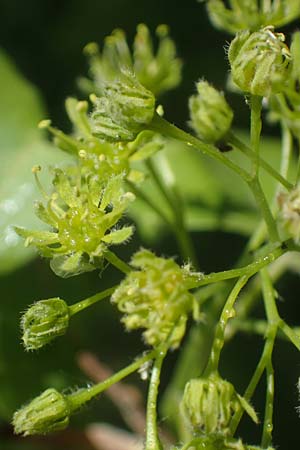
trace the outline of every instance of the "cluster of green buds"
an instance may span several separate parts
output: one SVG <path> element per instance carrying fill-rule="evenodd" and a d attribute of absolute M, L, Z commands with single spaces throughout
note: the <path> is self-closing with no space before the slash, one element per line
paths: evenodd
<path fill-rule="evenodd" d="M 292 237 L 297 244 L 300 242 L 300 186 L 298 185 L 288 193 L 281 192 L 277 198 L 279 206 L 279 210 L 280 218 L 283 228 L 290 237 Z"/>
<path fill-rule="evenodd" d="M 201 139 L 208 143 L 213 143 L 221 141 L 222 139 L 230 129 L 233 118 L 233 112 L 224 97 L 223 93 L 217 90 L 207 82 L 201 79 L 196 85 L 197 90 L 197 94 L 190 97 L 189 101 L 190 119 L 190 125 L 194 130 L 200 139 Z"/>
<path fill-rule="evenodd" d="M 185 332 L 188 314 L 192 311 L 195 319 L 200 318 L 196 298 L 187 290 L 186 281 L 192 277 L 199 279 L 203 275 L 198 273 L 191 273 L 188 267 L 181 268 L 171 259 L 167 259 L 155 256 L 151 251 L 142 249 L 135 254 L 130 262 L 132 266 L 139 269 L 130 272 L 112 295 L 112 301 L 124 315 L 121 319 L 127 330 L 144 328 L 143 336 L 146 343 L 155 347 L 169 339 L 170 347 L 177 348 Z"/>
<path fill-rule="evenodd" d="M 244 398 L 237 394 L 232 384 L 220 377 L 218 373 L 211 373 L 208 377 L 192 379 L 187 383 L 185 387 L 181 405 L 183 416 L 192 429 L 194 433 L 206 436 L 215 435 L 220 435 L 224 436 L 228 435 L 230 422 L 234 414 L 242 409 L 246 411 L 253 420 L 257 423 L 258 419 L 254 410 Z"/>
<path fill-rule="evenodd" d="M 69 308 L 65 301 L 59 298 L 51 298 L 49 299 L 41 300 L 29 307 L 22 317 L 21 321 L 22 339 L 26 350 L 37 350 L 50 342 L 54 339 L 64 334 L 69 326 L 70 312 Z"/>
<path fill-rule="evenodd" d="M 142 86 L 132 71 L 122 71 L 117 79 L 104 85 L 102 97 L 97 97 L 93 93 L 90 97 L 94 107 L 91 117 L 93 135 L 102 140 L 112 142 L 129 141 L 133 141 L 141 131 L 145 130 L 150 124 L 153 118 L 155 111 L 155 98 L 152 92 Z"/>
<path fill-rule="evenodd" d="M 54 143 L 62 150 L 77 158 L 83 176 L 96 176 L 102 182 L 106 182 L 111 176 L 125 174 L 126 178 L 133 183 L 137 183 L 143 180 L 143 173 L 131 167 L 134 161 L 146 159 L 164 147 L 164 141 L 161 136 L 150 131 L 145 131 L 139 134 L 133 142 L 125 143 L 112 143 L 101 141 L 92 134 L 92 127 L 90 118 L 88 114 L 88 103 L 85 101 L 78 101 L 73 98 L 66 99 L 66 110 L 73 126 L 73 135 L 68 135 L 52 126 L 50 120 L 43 120 L 40 124 L 40 128 L 46 128 L 54 137 Z"/>
<path fill-rule="evenodd" d="M 94 92 L 98 95 L 102 95 L 107 81 L 114 81 L 122 70 L 127 69 L 135 73 L 137 78 L 142 85 L 156 96 L 166 91 L 174 88 L 180 83 L 181 77 L 181 69 L 182 63 L 176 56 L 176 48 L 174 42 L 169 36 L 169 31 L 167 25 L 159 25 L 156 30 L 156 34 L 159 40 L 158 50 L 154 55 L 153 43 L 147 25 L 141 24 L 137 26 L 137 31 L 134 41 L 132 55 L 126 40 L 126 36 L 123 30 L 118 29 L 105 39 L 102 54 L 99 51 L 98 45 L 93 42 L 89 44 L 85 47 L 85 53 L 89 56 L 91 74 L 93 78 L 94 82 L 85 79 L 81 81 L 81 85 L 91 93 Z"/>
<path fill-rule="evenodd" d="M 212 23 L 218 28 L 225 30 L 230 33 L 234 34 L 245 29 L 254 31 L 262 27 L 270 25 L 280 27 L 285 25 L 294 20 L 300 16 L 300 4 L 298 0 L 271 0 L 267 2 L 263 2 L 255 0 L 249 0 L 229 1 L 229 8 L 227 5 L 228 3 L 223 0 L 207 0 L 207 10 Z"/>
<path fill-rule="evenodd" d="M 285 36 L 281 33 L 275 33 L 273 26 L 269 26 L 252 33 L 248 30 L 242 31 L 238 33 L 229 46 L 228 55 L 231 68 L 232 81 L 243 91 L 258 96 L 269 97 L 271 93 L 275 93 L 282 92 L 287 78 L 291 70 L 291 55 L 289 50 L 285 43 Z"/>
<path fill-rule="evenodd" d="M 129 239 L 133 232 L 133 226 L 125 226 L 116 228 L 117 223 L 121 218 L 130 203 L 136 197 L 130 192 L 124 192 L 122 183 L 124 179 L 122 175 L 111 177 L 104 186 L 96 177 L 83 177 L 78 166 L 69 166 L 66 170 L 54 169 L 54 177 L 53 181 L 54 191 L 47 199 L 46 206 L 41 202 L 36 203 L 35 208 L 36 214 L 42 221 L 51 226 L 52 231 L 33 231 L 16 227 L 17 233 L 25 239 L 25 245 L 35 246 L 42 255 L 51 259 L 50 265 L 53 271 L 61 277 L 69 277 L 84 272 L 93 270 L 102 267 L 106 250 L 108 246 L 125 242 Z"/>

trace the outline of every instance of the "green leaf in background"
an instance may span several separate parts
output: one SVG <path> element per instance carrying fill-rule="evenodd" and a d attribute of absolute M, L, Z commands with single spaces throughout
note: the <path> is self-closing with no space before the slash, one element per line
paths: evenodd
<path fill-rule="evenodd" d="M 41 132 L 37 127 L 38 122 L 43 118 L 45 114 L 41 99 L 36 89 L 18 73 L 16 68 L 5 53 L 0 49 L 0 96 L 1 100 L 0 107 L 0 275 L 16 268 L 30 259 L 34 254 L 32 250 L 24 247 L 23 240 L 16 235 L 12 226 L 17 225 L 30 228 L 40 227 L 41 223 L 36 217 L 33 210 L 33 201 L 40 198 L 31 170 L 33 165 L 40 164 L 43 168 L 41 179 L 47 187 L 48 172 L 47 166 L 59 162 L 63 157 L 62 153 L 45 140 Z"/>
<path fill-rule="evenodd" d="M 172 140 L 169 140 L 164 150 L 157 153 L 153 158 L 153 162 L 161 177 L 167 185 L 173 183 L 181 198 L 189 231 L 195 232 L 216 230 L 235 233 L 246 236 L 250 235 L 258 222 L 259 218 L 252 195 L 246 184 L 241 182 L 240 178 L 226 167 L 190 147 Z M 130 213 L 137 224 L 139 232 L 143 239 L 151 243 L 160 238 L 165 227 L 164 220 L 143 201 L 138 199 L 131 207 Z M 263 138 L 262 145 L 262 155 L 274 168 L 279 169 L 280 149 L 280 140 L 272 138 Z M 153 182 L 149 178 L 142 186 L 143 192 L 162 209 L 170 215 L 170 210 L 163 197 Z M 268 198 L 272 198 L 275 186 L 274 180 L 268 174 L 264 174 L 263 181 L 263 187 Z M 230 153 L 230 157 L 240 163 L 246 158 L 235 151 Z M 239 137 L 246 143 L 248 139 L 244 133 L 238 132 Z"/>

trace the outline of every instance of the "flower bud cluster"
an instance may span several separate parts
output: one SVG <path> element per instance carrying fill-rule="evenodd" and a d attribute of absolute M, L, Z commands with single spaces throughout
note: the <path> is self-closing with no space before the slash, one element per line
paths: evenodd
<path fill-rule="evenodd" d="M 285 25 L 294 20 L 300 16 L 300 4 L 298 0 L 270 0 L 266 8 L 265 2 L 261 2 L 252 0 L 240 0 L 237 2 L 229 2 L 230 6 L 226 6 L 227 2 L 223 0 L 207 0 L 207 10 L 212 23 L 218 28 L 225 30 L 230 33 L 234 34 L 237 32 L 247 29 L 254 31 L 262 27 L 270 25 L 280 27 Z"/>
<path fill-rule="evenodd" d="M 138 24 L 137 31 L 134 41 L 132 55 L 126 40 L 125 32 L 119 29 L 115 30 L 111 35 L 106 37 L 102 53 L 100 53 L 96 43 L 91 43 L 86 46 L 85 51 L 89 58 L 92 77 L 94 82 L 92 83 L 84 79 L 82 83 L 90 92 L 94 92 L 98 95 L 102 95 L 104 87 L 108 81 L 113 81 L 118 78 L 121 71 L 127 69 L 135 73 L 138 80 L 143 86 L 157 96 L 166 91 L 174 88 L 181 82 L 181 69 L 182 63 L 176 56 L 176 48 L 174 42 L 169 36 L 169 31 L 167 25 L 159 25 L 156 30 L 156 34 L 159 40 L 158 48 L 156 54 L 154 54 L 153 45 L 149 30 L 145 24 Z"/>
<path fill-rule="evenodd" d="M 199 138 L 209 143 L 219 142 L 230 129 L 233 117 L 233 112 L 224 97 L 223 93 L 218 91 L 207 82 L 202 80 L 196 84 L 197 94 L 190 97 L 189 101 L 190 117 L 190 125 L 195 131 Z"/>
<path fill-rule="evenodd" d="M 127 330 L 144 328 L 143 336 L 146 343 L 155 347 L 169 338 L 172 347 L 176 348 L 184 335 L 188 313 L 193 311 L 196 319 L 198 315 L 197 305 L 195 299 L 185 286 L 185 280 L 189 273 L 188 268 L 181 268 L 172 260 L 158 257 L 148 250 L 141 250 L 132 257 L 131 265 L 141 270 L 130 272 L 112 295 L 112 301 L 124 315 L 121 319 Z"/>
<path fill-rule="evenodd" d="M 231 43 L 228 52 L 228 56 L 231 68 L 232 81 L 243 91 L 254 95 L 267 97 L 272 93 L 277 93 L 283 91 L 284 85 L 291 69 L 291 57 L 289 49 L 284 43 L 285 37 L 282 33 L 275 33 L 273 27 L 269 26 L 252 33 L 248 30 L 238 33 Z"/>
<path fill-rule="evenodd" d="M 36 204 L 36 213 L 41 220 L 52 227 L 52 231 L 34 231 L 16 228 L 17 233 L 26 239 L 25 244 L 35 246 L 43 256 L 51 258 L 51 268 L 58 276 L 67 277 L 75 275 L 83 272 L 90 271 L 102 266 L 104 254 L 107 246 L 124 242 L 128 240 L 133 232 L 132 226 L 124 226 L 117 229 L 116 225 L 126 210 L 130 202 L 136 197 L 130 192 L 125 193 L 122 186 L 123 176 L 111 177 L 105 186 L 95 178 L 89 177 L 84 178 L 76 166 L 71 166 L 65 171 L 58 169 L 54 169 L 54 177 L 53 181 L 54 191 L 48 200 L 46 205 L 40 202 Z"/>
<path fill-rule="evenodd" d="M 116 142 L 123 141 L 133 141 L 139 133 L 145 129 L 151 123 L 155 110 L 155 98 L 152 92 L 143 87 L 139 82 L 133 72 L 123 71 L 117 80 L 105 84 L 102 97 L 91 96 L 91 100 L 95 104 L 91 118 L 93 135 L 106 141 Z"/>
<path fill-rule="evenodd" d="M 87 176 L 97 176 L 101 182 L 107 182 L 111 176 L 123 174 L 131 181 L 136 183 L 143 179 L 143 173 L 131 168 L 133 161 L 145 159 L 163 148 L 164 144 L 163 138 L 159 135 L 149 131 L 145 131 L 132 142 L 126 144 L 103 142 L 93 135 L 91 121 L 88 115 L 88 103 L 71 98 L 68 98 L 66 102 L 66 109 L 73 126 L 73 135 L 67 135 L 61 131 L 51 126 L 50 121 L 45 120 L 40 123 L 40 128 L 47 128 L 54 137 L 54 141 L 57 146 L 64 151 L 78 158 L 78 163 L 81 168 L 82 175 Z"/>
<path fill-rule="evenodd" d="M 234 414 L 243 408 L 256 423 L 257 419 L 255 412 L 251 406 L 240 396 L 236 392 L 233 385 L 220 377 L 217 373 L 212 373 L 206 378 L 199 378 L 190 380 L 185 387 L 181 407 L 185 419 L 190 425 L 195 433 L 199 433 L 207 436 L 216 434 L 227 435 L 229 431 L 229 423 Z"/>

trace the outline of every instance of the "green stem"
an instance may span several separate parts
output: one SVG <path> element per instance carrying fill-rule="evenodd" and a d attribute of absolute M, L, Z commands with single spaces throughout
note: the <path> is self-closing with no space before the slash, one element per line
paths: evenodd
<path fill-rule="evenodd" d="M 74 315 L 97 302 L 110 296 L 111 296 L 118 286 L 119 285 L 117 285 L 110 288 L 96 294 L 78 302 L 74 304 L 69 307 L 70 316 Z"/>
<path fill-rule="evenodd" d="M 294 329 L 290 327 L 282 320 L 279 325 L 279 326 L 281 330 L 290 341 L 291 342 L 292 342 L 295 347 L 300 351 L 300 327 L 295 327 Z"/>
<path fill-rule="evenodd" d="M 288 250 L 279 246 L 269 253 L 258 258 L 257 260 L 250 264 L 241 268 L 233 269 L 214 273 L 214 272 L 207 275 L 202 276 L 199 280 L 195 280 L 193 277 L 186 279 L 187 288 L 191 289 L 195 288 L 209 284 L 229 279 L 236 278 L 243 276 L 247 276 L 249 277 L 256 273 L 261 269 L 269 264 L 274 261 Z"/>
<path fill-rule="evenodd" d="M 253 178 L 258 177 L 259 171 L 259 158 L 260 160 L 259 149 L 260 137 L 262 126 L 261 116 L 262 102 L 262 97 L 258 96 L 252 95 L 250 100 L 251 114 L 251 122 L 250 137 L 251 147 L 255 154 L 255 158 L 253 162 L 252 174 Z"/>
<path fill-rule="evenodd" d="M 180 250 L 183 259 L 187 261 L 190 260 L 195 268 L 199 267 L 194 247 L 191 239 L 189 234 L 187 233 L 184 221 L 182 204 L 180 200 L 173 189 L 166 185 L 163 179 L 159 175 L 153 162 L 149 158 L 146 164 L 151 174 L 153 179 L 156 183 L 162 194 L 166 200 L 170 207 L 173 212 L 174 218 L 173 231 L 176 237 Z"/>
<path fill-rule="evenodd" d="M 262 158 L 259 156 L 259 163 L 262 168 L 267 172 L 283 186 L 288 190 L 292 190 L 293 186 L 283 175 L 278 172 Z M 246 145 L 238 138 L 231 132 L 226 136 L 226 137 L 231 144 L 238 150 L 239 150 L 247 156 L 253 161 L 257 157 L 254 151 Z"/>
<path fill-rule="evenodd" d="M 154 201 L 149 197 L 139 188 L 135 185 L 129 181 L 127 179 L 127 183 L 130 187 L 130 190 L 139 198 L 147 204 L 158 216 L 162 218 L 167 225 L 172 229 L 173 229 L 173 223 L 171 219 L 166 215 L 164 211 L 160 209 Z"/>
<path fill-rule="evenodd" d="M 164 119 L 157 114 L 155 114 L 149 128 L 156 132 L 162 134 L 180 141 L 208 155 L 214 159 L 221 162 L 240 176 L 247 182 L 250 178 L 250 174 L 229 159 L 221 152 L 214 146 L 206 143 L 187 133 L 182 130 Z"/>
<path fill-rule="evenodd" d="M 274 343 L 274 339 L 267 339 L 264 346 L 263 352 L 253 375 L 245 392 L 243 396 L 249 403 L 251 399 L 265 369 L 268 357 L 268 356 L 272 351 Z M 233 436 L 235 433 L 240 421 L 244 411 L 240 410 L 240 411 L 236 412 L 233 417 L 230 424 L 230 434 Z"/>
<path fill-rule="evenodd" d="M 113 265 L 118 269 L 125 274 L 126 274 L 130 273 L 132 269 L 127 263 L 122 260 L 114 253 L 107 249 L 105 250 L 104 256 L 107 261 Z"/>
<path fill-rule="evenodd" d="M 270 208 L 260 184 L 258 177 L 255 176 L 252 180 L 247 183 L 252 191 L 252 192 L 259 207 L 267 227 L 269 235 L 271 242 L 275 242 L 280 241 L 280 239 L 277 228 L 276 222 L 273 216 Z"/>
<path fill-rule="evenodd" d="M 263 430 L 261 445 L 265 449 L 272 441 L 274 393 L 274 372 L 272 362 L 272 354 L 274 343 L 281 320 L 277 308 L 274 289 L 268 270 L 265 268 L 260 271 L 262 282 L 262 288 L 265 307 L 269 328 L 267 334 L 267 338 L 271 343 L 270 351 L 266 356 L 266 376 L 267 380 L 265 412 Z"/>
<path fill-rule="evenodd" d="M 215 337 L 213 343 L 209 361 L 206 369 L 205 370 L 205 374 L 206 376 L 218 370 L 219 360 L 222 348 L 223 348 L 225 340 L 225 330 L 229 319 L 235 316 L 234 304 L 240 292 L 247 282 L 250 276 L 242 276 L 236 283 L 229 296 L 225 304 L 223 309 L 218 323 L 216 327 Z"/>
<path fill-rule="evenodd" d="M 144 364 L 154 358 L 156 354 L 156 350 L 153 350 L 134 361 L 134 362 L 102 382 L 93 386 L 89 388 L 85 388 L 67 396 L 70 403 L 71 412 L 79 408 L 87 402 L 89 401 L 111 386 L 137 370 Z"/>
<path fill-rule="evenodd" d="M 267 384 L 266 391 L 266 400 L 264 421 L 262 438 L 261 443 L 261 448 L 267 448 L 272 442 L 273 420 L 274 398 L 274 371 L 271 359 L 266 366 L 266 380 Z"/>
<path fill-rule="evenodd" d="M 157 405 L 158 389 L 160 381 L 160 375 L 163 361 L 166 355 L 168 348 L 167 344 L 162 344 L 157 350 L 157 354 L 152 370 L 148 394 L 147 404 L 146 427 L 146 439 L 145 450 L 161 450 L 162 448 L 159 438 L 158 434 L 157 425 Z"/>

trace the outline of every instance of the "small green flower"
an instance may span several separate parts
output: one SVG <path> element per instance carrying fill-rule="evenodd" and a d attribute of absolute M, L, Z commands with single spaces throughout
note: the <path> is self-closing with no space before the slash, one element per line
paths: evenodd
<path fill-rule="evenodd" d="M 69 325 L 69 316 L 70 318 L 69 308 L 65 301 L 59 298 L 49 298 L 51 299 L 41 300 L 32 305 L 23 315 L 21 320 L 22 338 L 26 350 L 35 350 L 40 348 L 47 344 L 57 337 L 63 335 L 66 331 Z"/>
<path fill-rule="evenodd" d="M 211 22 L 218 28 L 225 30 L 230 33 L 234 34 L 237 32 L 247 29 L 254 31 L 262 27 L 270 25 L 277 27 L 283 26 L 294 20 L 300 16 L 300 4 L 298 0 L 270 0 L 267 8 L 265 2 L 260 2 L 252 0 L 229 1 L 229 7 L 224 0 L 207 0 L 207 9 Z"/>
<path fill-rule="evenodd" d="M 54 389 L 50 388 L 37 397 L 28 404 L 16 411 L 13 417 L 13 423 L 15 434 L 23 434 L 24 436 L 33 435 L 41 435 L 61 430 L 67 427 L 69 423 L 69 418 L 71 411 L 70 405 L 66 396 L 63 395 Z"/>
<path fill-rule="evenodd" d="M 219 142 L 230 129 L 233 117 L 233 112 L 224 97 L 223 93 L 218 91 L 207 82 L 201 79 L 196 85 L 197 89 L 197 95 L 191 96 L 189 100 L 190 118 L 191 118 L 190 125 L 201 139 L 209 143 Z"/>
<path fill-rule="evenodd" d="M 88 44 L 85 48 L 85 52 L 89 58 L 91 74 L 94 82 L 92 83 L 87 80 L 82 80 L 81 84 L 89 90 L 99 95 L 103 95 L 103 90 L 107 82 L 118 79 L 120 71 L 127 69 L 135 73 L 137 78 L 142 85 L 156 96 L 177 86 L 181 80 L 181 71 L 182 63 L 176 56 L 176 48 L 174 42 L 169 36 L 169 31 L 167 25 L 159 25 L 156 30 L 156 34 L 159 40 L 158 48 L 156 54 L 154 54 L 153 45 L 149 30 L 145 24 L 138 24 L 137 31 L 133 45 L 133 50 L 132 55 L 127 43 L 125 33 L 119 29 L 115 30 L 111 35 L 106 37 L 101 55 L 97 44 L 93 43 Z"/>
<path fill-rule="evenodd" d="M 130 272 L 112 295 L 112 301 L 124 315 L 122 320 L 127 330 L 144 328 L 143 336 L 146 343 L 155 347 L 166 340 L 172 330 L 171 347 L 177 348 L 184 334 L 188 313 L 192 311 L 196 320 L 199 315 L 196 301 L 194 297 L 187 289 L 185 285 L 185 279 L 190 273 L 188 268 L 181 268 L 172 260 L 158 257 L 148 250 L 141 250 L 132 257 L 131 265 L 141 270 Z"/>
<path fill-rule="evenodd" d="M 229 431 L 229 423 L 235 412 L 244 409 L 256 424 L 258 420 L 255 412 L 251 406 L 240 396 L 236 392 L 233 385 L 220 377 L 217 373 L 213 373 L 205 378 L 198 378 L 190 380 L 186 385 L 184 391 L 181 407 L 182 412 L 185 419 L 192 428 L 195 433 L 199 433 L 207 436 L 216 434 L 227 435 Z"/>
<path fill-rule="evenodd" d="M 151 91 L 148 90 L 141 85 L 133 73 L 127 71 L 120 73 L 118 80 L 105 84 L 103 91 L 103 96 L 98 98 L 94 95 L 90 97 L 94 104 L 94 109 L 91 118 L 93 135 L 108 142 L 133 141 L 140 132 L 146 129 L 151 122 L 155 111 L 155 98 Z"/>
<path fill-rule="evenodd" d="M 133 226 L 116 227 L 118 222 L 126 210 L 130 202 L 135 198 L 131 192 L 124 192 L 122 185 L 123 175 L 116 176 L 109 179 L 105 186 L 94 177 L 82 177 L 79 168 L 70 166 L 66 171 L 59 169 L 54 169 L 54 177 L 53 182 L 54 192 L 48 199 L 46 205 L 38 201 L 35 206 L 36 214 L 42 221 L 51 226 L 52 231 L 32 231 L 16 227 L 17 234 L 25 238 L 25 245 L 34 245 L 42 255 L 51 259 L 50 265 L 53 271 L 59 276 L 68 277 L 102 267 L 105 252 L 108 246 L 122 243 L 129 239 L 133 232 Z"/>
<path fill-rule="evenodd" d="M 284 89 L 284 85 L 290 73 L 291 65 L 291 56 L 288 47 L 284 44 L 285 36 L 281 33 L 274 33 L 274 28 L 270 26 L 253 33 L 247 30 L 238 33 L 229 46 L 228 56 L 231 68 L 232 81 L 243 91 L 254 95 L 267 97 L 272 93 L 276 93 L 280 92 Z"/>

